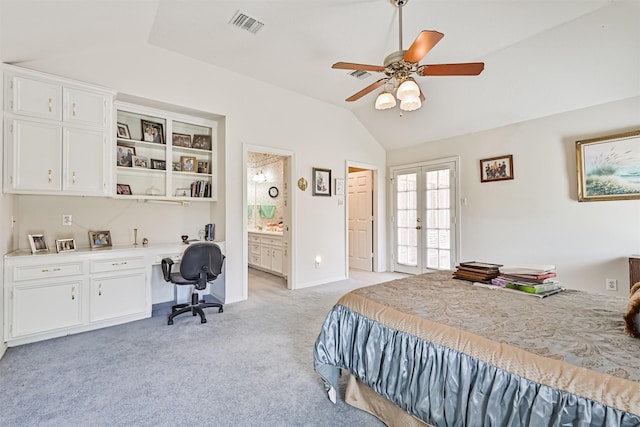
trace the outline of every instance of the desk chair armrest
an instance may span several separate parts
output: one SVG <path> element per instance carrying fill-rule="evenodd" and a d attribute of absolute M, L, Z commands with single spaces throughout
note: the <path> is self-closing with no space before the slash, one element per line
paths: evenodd
<path fill-rule="evenodd" d="M 170 282 L 171 280 L 171 273 L 172 267 L 174 263 L 172 259 L 170 258 L 165 258 L 161 260 L 161 264 L 163 275 L 165 281 Z"/>

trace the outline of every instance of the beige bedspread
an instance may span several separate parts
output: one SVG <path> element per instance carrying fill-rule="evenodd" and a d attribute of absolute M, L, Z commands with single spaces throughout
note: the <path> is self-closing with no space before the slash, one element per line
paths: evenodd
<path fill-rule="evenodd" d="M 624 333 L 623 317 L 627 302 L 626 298 L 570 290 L 542 299 L 523 294 L 477 287 L 469 282 L 453 279 L 450 272 L 438 272 L 410 277 L 356 290 L 344 296 L 338 303 L 382 324 L 466 354 L 497 367 L 545 385 L 579 395 L 634 414 L 640 414 L 640 340 L 631 338 Z"/>

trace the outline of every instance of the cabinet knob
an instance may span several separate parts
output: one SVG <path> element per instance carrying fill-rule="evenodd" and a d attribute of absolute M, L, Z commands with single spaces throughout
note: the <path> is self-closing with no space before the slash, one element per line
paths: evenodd
<path fill-rule="evenodd" d="M 77 172 L 73 171 L 72 176 L 72 183 L 75 184 L 76 182 L 76 173 Z"/>
<path fill-rule="evenodd" d="M 48 111 L 51 112 L 52 112 L 53 107 L 52 102 L 52 98 L 48 98 Z"/>
<path fill-rule="evenodd" d="M 72 105 L 72 116 L 74 116 L 75 118 L 76 114 L 76 104 L 75 101 Z"/>
<path fill-rule="evenodd" d="M 75 286 L 72 286 L 71 291 L 71 299 L 74 300 L 75 300 Z"/>
<path fill-rule="evenodd" d="M 48 171 L 48 183 L 51 183 L 52 181 L 52 171 L 50 168 Z"/>

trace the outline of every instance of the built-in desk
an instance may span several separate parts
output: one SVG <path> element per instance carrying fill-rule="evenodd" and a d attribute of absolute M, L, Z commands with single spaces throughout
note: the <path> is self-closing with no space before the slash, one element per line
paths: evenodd
<path fill-rule="evenodd" d="M 73 252 L 32 254 L 24 250 L 14 251 L 4 256 L 4 286 L 5 340 L 9 346 L 13 346 L 100 328 L 151 317 L 152 301 L 157 302 L 152 296 L 152 288 L 157 287 L 172 296 L 163 300 L 171 300 L 174 294 L 174 285 L 163 281 L 159 266 L 163 257 L 171 257 L 177 264 L 187 244 L 173 244 L 137 245 L 117 246 L 95 250 L 81 249 Z M 224 302 L 224 278 L 222 274 L 215 282 L 215 288 L 210 291 L 218 299 Z M 225 252 L 224 242 L 216 242 L 221 248 Z"/>

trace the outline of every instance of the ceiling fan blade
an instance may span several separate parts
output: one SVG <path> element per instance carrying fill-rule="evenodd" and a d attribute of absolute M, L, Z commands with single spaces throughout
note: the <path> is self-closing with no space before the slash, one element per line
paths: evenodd
<path fill-rule="evenodd" d="M 444 64 L 425 65 L 418 68 L 417 74 L 424 76 L 472 76 L 479 75 L 484 69 L 484 62 L 478 62 L 476 63 Z"/>
<path fill-rule="evenodd" d="M 343 62 L 338 62 L 334 64 L 331 68 L 336 69 L 359 70 L 364 71 L 383 72 L 385 68 L 384 66 L 369 65 L 363 64 L 359 64 Z"/>
<path fill-rule="evenodd" d="M 415 63 L 419 62 L 445 35 L 437 31 L 423 30 L 406 52 L 403 59 L 408 62 Z"/>
<path fill-rule="evenodd" d="M 352 102 L 355 101 L 359 99 L 363 96 L 383 85 L 389 80 L 388 78 L 384 78 L 377 81 L 363 89 L 345 100 L 348 102 Z"/>

